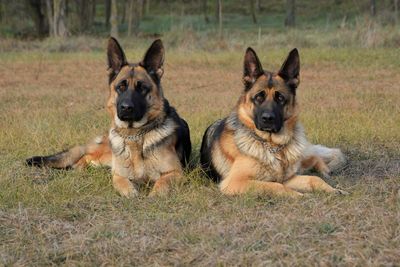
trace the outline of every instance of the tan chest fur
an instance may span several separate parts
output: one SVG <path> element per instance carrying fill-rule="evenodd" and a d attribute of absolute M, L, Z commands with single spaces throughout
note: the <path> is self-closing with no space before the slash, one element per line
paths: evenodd
<path fill-rule="evenodd" d="M 271 159 L 267 162 L 263 162 L 257 161 L 257 166 L 256 179 L 258 180 L 283 183 L 284 182 L 295 174 L 299 170 L 300 164 L 300 159 L 290 159 L 286 157 L 285 152 L 275 154 L 271 155 Z M 270 152 L 265 152 L 268 153 Z"/>
<path fill-rule="evenodd" d="M 308 144 L 302 127 L 299 123 L 295 128 L 294 134 L 279 152 L 273 153 L 266 147 L 264 143 L 254 138 L 246 129 L 242 128 L 232 127 L 229 121 L 227 127 L 219 142 L 216 143 L 213 152 L 213 164 L 222 175 L 222 177 L 226 177 L 229 173 L 232 165 L 238 157 L 245 158 L 247 172 L 252 174 L 253 179 L 272 182 L 283 182 L 290 178 L 298 172 L 300 168 L 300 164 L 304 150 Z"/>
<path fill-rule="evenodd" d="M 175 138 L 172 134 L 175 128 L 173 127 L 167 127 L 157 132 L 151 132 L 141 137 L 134 140 L 130 140 L 119 135 L 118 132 L 112 129 L 110 132 L 109 137 L 112 149 L 112 171 L 113 173 L 139 183 L 141 182 L 154 181 L 158 180 L 163 173 L 167 173 L 181 168 L 179 160 L 174 150 Z"/>

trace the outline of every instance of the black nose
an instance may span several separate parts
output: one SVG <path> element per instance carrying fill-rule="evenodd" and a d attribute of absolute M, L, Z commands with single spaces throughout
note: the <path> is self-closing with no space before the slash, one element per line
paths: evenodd
<path fill-rule="evenodd" d="M 134 108 L 134 105 L 133 104 L 124 102 L 123 104 L 122 102 L 120 106 L 121 110 L 121 111 L 126 112 L 132 112 Z"/>
<path fill-rule="evenodd" d="M 264 123 L 270 123 L 274 121 L 275 119 L 275 115 L 273 113 L 269 112 L 266 112 L 262 114 L 261 118 Z"/>

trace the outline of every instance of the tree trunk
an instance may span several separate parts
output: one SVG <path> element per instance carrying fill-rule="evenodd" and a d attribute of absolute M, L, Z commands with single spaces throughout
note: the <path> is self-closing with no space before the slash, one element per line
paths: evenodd
<path fill-rule="evenodd" d="M 128 36 L 129 38 L 132 34 L 132 25 L 133 21 L 134 5 L 134 0 L 129 0 L 129 7 L 128 11 L 129 9 L 128 16 Z"/>
<path fill-rule="evenodd" d="M 111 9 L 111 0 L 105 0 L 105 25 L 107 29 L 110 27 L 110 23 Z"/>
<path fill-rule="evenodd" d="M 90 26 L 92 27 L 94 23 L 96 15 L 96 6 L 97 2 L 96 0 L 92 0 L 92 9 L 90 21 Z"/>
<path fill-rule="evenodd" d="M 2 1 L 0 1 L 0 23 L 4 23 L 4 12 L 5 14 L 4 9 L 5 9 L 4 6 L 4 2 Z"/>
<path fill-rule="evenodd" d="M 122 12 L 120 24 L 122 25 L 125 24 L 126 16 L 127 13 L 129 12 L 127 6 L 127 0 L 123 0 L 122 3 Z"/>
<path fill-rule="evenodd" d="M 262 9 L 261 0 L 256 0 L 256 7 L 258 12 L 262 11 Z"/>
<path fill-rule="evenodd" d="M 375 17 L 376 15 L 376 0 L 370 0 L 370 12 L 372 17 Z"/>
<path fill-rule="evenodd" d="M 110 18 L 111 28 L 110 35 L 113 37 L 118 38 L 118 24 L 117 13 L 118 15 L 117 6 L 117 0 L 111 0 L 111 14 Z"/>
<path fill-rule="evenodd" d="M 295 27 L 295 0 L 287 0 L 286 3 L 286 13 L 285 26 L 290 27 Z"/>
<path fill-rule="evenodd" d="M 76 4 L 79 21 L 79 31 L 82 32 L 86 32 L 89 30 L 92 25 L 94 16 L 93 11 L 94 11 L 95 1 L 93 0 L 75 0 Z"/>
<path fill-rule="evenodd" d="M 49 35 L 49 36 L 54 37 L 55 35 L 54 27 L 53 16 L 53 5 L 52 0 L 46 0 L 46 10 L 49 27 L 48 31 Z"/>
<path fill-rule="evenodd" d="M 54 9 L 53 16 L 53 24 L 54 36 L 59 37 L 63 37 L 63 38 L 68 36 L 68 31 L 66 26 L 65 19 L 66 0 L 53 0 L 53 5 Z"/>
<path fill-rule="evenodd" d="M 139 33 L 139 29 L 141 17 L 143 2 L 143 0 L 129 0 L 129 4 L 128 23 L 128 36 L 132 36 L 132 32 L 136 37 Z"/>
<path fill-rule="evenodd" d="M 136 0 L 136 5 L 135 12 L 135 16 L 133 20 L 133 28 L 135 36 L 137 36 L 139 33 L 139 29 L 142 16 L 141 17 L 142 12 L 143 0 Z"/>
<path fill-rule="evenodd" d="M 149 14 L 150 10 L 150 0 L 146 0 L 145 13 L 147 16 Z"/>
<path fill-rule="evenodd" d="M 398 23 L 398 0 L 394 0 L 394 21 L 397 26 Z"/>
<path fill-rule="evenodd" d="M 204 0 L 202 1 L 203 5 L 203 10 L 205 22 L 208 24 L 210 21 L 208 15 L 207 0 Z"/>
<path fill-rule="evenodd" d="M 219 35 L 221 38 L 222 34 L 222 0 L 217 0 L 217 18 L 219 31 Z"/>
<path fill-rule="evenodd" d="M 39 37 L 43 37 L 47 35 L 49 30 L 44 8 L 44 4 L 45 4 L 43 0 L 30 0 L 29 3 L 32 9 L 32 17 L 35 24 L 35 27 L 37 31 L 37 33 Z"/>
<path fill-rule="evenodd" d="M 257 20 L 255 8 L 255 0 L 251 0 L 249 1 L 250 5 L 250 10 L 252 18 L 254 24 L 257 24 Z"/>

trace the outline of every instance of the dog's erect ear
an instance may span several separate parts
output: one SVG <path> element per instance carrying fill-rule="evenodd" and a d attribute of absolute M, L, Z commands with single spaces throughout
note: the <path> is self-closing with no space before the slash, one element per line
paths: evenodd
<path fill-rule="evenodd" d="M 256 53 L 253 49 L 249 47 L 246 51 L 244 59 L 244 64 L 243 81 L 245 86 L 245 90 L 249 90 L 254 83 L 257 79 L 259 77 L 264 73 L 262 66 L 258 58 Z"/>
<path fill-rule="evenodd" d="M 142 62 L 139 64 L 145 68 L 152 78 L 158 81 L 160 80 L 163 74 L 163 70 L 164 56 L 165 53 L 162 41 L 160 39 L 156 39 L 158 40 L 155 40 L 147 51 Z"/>
<path fill-rule="evenodd" d="M 112 37 L 111 36 L 108 42 L 107 53 L 107 54 L 109 73 L 110 77 L 110 81 L 117 75 L 123 66 L 128 64 L 124 52 L 116 39 Z"/>
<path fill-rule="evenodd" d="M 278 75 L 284 79 L 290 88 L 295 89 L 296 89 L 299 84 L 300 60 L 298 51 L 295 47 L 289 54 L 278 73 Z"/>

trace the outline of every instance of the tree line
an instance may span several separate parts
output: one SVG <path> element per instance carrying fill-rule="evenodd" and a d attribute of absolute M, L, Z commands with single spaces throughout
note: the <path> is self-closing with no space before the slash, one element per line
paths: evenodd
<path fill-rule="evenodd" d="M 223 25 L 224 9 L 226 4 L 246 6 L 249 16 L 254 24 L 258 23 L 260 14 L 263 10 L 263 5 L 273 2 L 269 0 L 243 0 L 239 1 L 217 0 L 179 0 L 175 1 L 161 0 L 30 0 L 12 1 L 0 0 L 0 22 L 5 25 L 9 24 L 14 20 L 18 20 L 12 25 L 18 25 L 24 23 L 33 24 L 34 33 L 20 33 L 28 35 L 40 37 L 65 37 L 75 34 L 90 34 L 94 32 L 95 24 L 100 26 L 103 32 L 108 32 L 113 36 L 119 36 L 120 25 L 127 25 L 125 31 L 128 36 L 137 35 L 140 33 L 140 25 L 144 16 L 151 15 L 152 6 L 161 3 L 167 5 L 173 2 L 178 5 L 193 7 L 196 12 L 204 17 L 204 22 L 207 24 L 214 20 L 220 32 L 222 32 Z M 284 21 L 281 22 L 287 27 L 296 27 L 297 6 L 303 2 L 299 0 L 280 0 L 281 5 L 286 12 Z M 371 16 L 375 17 L 379 8 L 376 0 L 365 0 L 369 2 L 369 7 Z M 398 15 L 398 0 L 392 0 L 392 4 L 395 15 L 396 23 Z M 344 0 L 330 0 L 333 5 L 340 5 Z M 211 19 L 212 15 L 212 9 L 215 9 L 215 19 Z"/>

